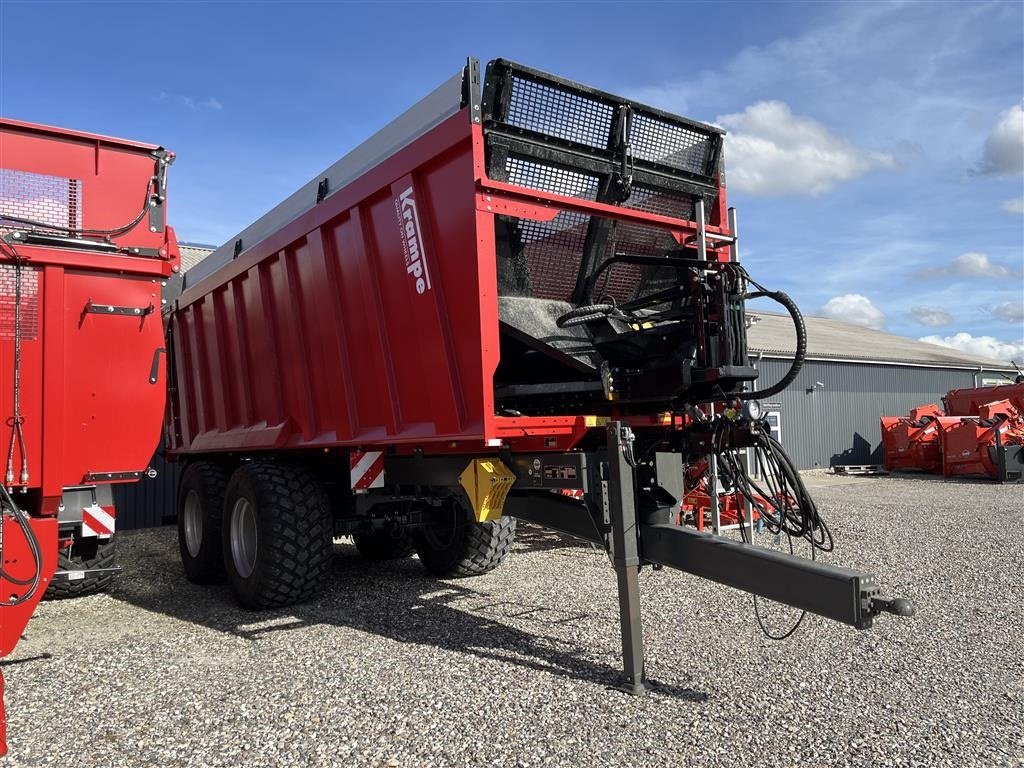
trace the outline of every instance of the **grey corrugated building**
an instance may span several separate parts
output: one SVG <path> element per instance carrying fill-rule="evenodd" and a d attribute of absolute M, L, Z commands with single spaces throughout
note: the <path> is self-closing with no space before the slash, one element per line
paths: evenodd
<path fill-rule="evenodd" d="M 1013 368 L 998 361 L 975 357 L 961 352 L 830 319 L 807 316 L 808 354 L 799 376 L 787 390 L 763 403 L 778 434 L 800 468 L 828 467 L 837 464 L 881 464 L 879 416 L 900 415 L 919 404 L 935 402 L 950 389 L 975 386 L 1012 380 Z M 162 447 L 151 463 L 158 477 L 116 487 L 115 499 L 120 529 L 157 526 L 174 518 L 177 466 L 162 459 Z M 748 348 L 763 376 L 757 386 L 778 381 L 787 371 L 795 354 L 796 336 L 789 316 L 758 312 L 752 314 Z M 196 244 L 181 244 L 182 274 L 196 265 L 214 248 Z M 171 297 L 180 291 L 180 278 L 168 286 Z"/>
<path fill-rule="evenodd" d="M 800 468 L 828 467 L 838 464 L 881 464 L 879 416 L 903 414 L 916 405 L 937 402 L 948 390 L 1012 381 L 1013 367 L 999 361 L 973 356 L 963 352 L 825 318 L 807 317 L 808 352 L 803 368 L 791 387 L 762 404 L 777 426 L 783 443 Z M 779 380 L 789 368 L 795 354 L 796 336 L 789 316 L 753 312 L 748 340 L 749 348 L 762 374 L 759 386 Z"/>

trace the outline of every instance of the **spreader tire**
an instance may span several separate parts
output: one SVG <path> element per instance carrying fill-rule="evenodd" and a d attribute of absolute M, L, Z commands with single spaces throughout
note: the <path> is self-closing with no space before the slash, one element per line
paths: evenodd
<path fill-rule="evenodd" d="M 462 505 L 452 501 L 433 517 L 414 537 L 416 550 L 425 568 L 434 575 L 443 578 L 478 576 L 489 572 L 501 564 L 514 542 L 516 519 L 511 517 L 502 517 L 494 521 L 478 523 Z"/>
<path fill-rule="evenodd" d="M 333 554 L 333 526 L 328 495 L 322 482 L 308 470 L 298 466 L 268 461 L 243 464 L 232 476 L 227 486 L 223 523 L 223 560 L 229 583 L 238 602 L 244 607 L 254 610 L 291 605 L 309 599 L 319 590 L 328 574 Z"/>
<path fill-rule="evenodd" d="M 87 571 L 91 569 L 114 568 L 116 552 L 113 538 L 103 541 L 93 537 L 77 539 L 72 544 L 70 557 L 66 550 L 59 550 L 57 569 L 61 571 Z M 44 593 L 44 599 L 62 599 L 89 595 L 105 590 L 113 580 L 115 573 L 104 573 L 94 574 L 86 573 L 83 578 L 74 580 L 52 580 Z"/>
<path fill-rule="evenodd" d="M 226 488 L 228 480 L 227 472 L 220 465 L 201 461 L 190 464 L 183 472 L 178 490 L 177 525 L 180 555 L 186 577 L 191 583 L 208 584 L 223 580 L 224 576 L 221 529 Z"/>

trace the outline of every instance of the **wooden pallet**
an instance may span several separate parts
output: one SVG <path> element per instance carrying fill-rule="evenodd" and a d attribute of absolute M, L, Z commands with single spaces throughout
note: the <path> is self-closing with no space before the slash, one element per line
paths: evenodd
<path fill-rule="evenodd" d="M 833 472 L 838 475 L 860 476 L 871 475 L 881 475 L 888 474 L 883 465 L 875 464 L 856 464 L 852 465 L 832 465 Z"/>

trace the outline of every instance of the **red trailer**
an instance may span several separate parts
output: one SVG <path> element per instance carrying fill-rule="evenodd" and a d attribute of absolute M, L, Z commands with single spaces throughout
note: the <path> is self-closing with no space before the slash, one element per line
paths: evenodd
<path fill-rule="evenodd" d="M 11 653 L 40 597 L 82 594 L 105 587 L 115 572 L 112 536 L 116 525 L 111 484 L 135 481 L 145 473 L 159 439 L 165 404 L 165 349 L 161 317 L 163 283 L 179 266 L 178 249 L 172 229 L 166 225 L 166 175 L 174 156 L 159 146 L 0 118 L 0 409 L 3 419 L 3 462 L 0 466 L 0 545 L 3 567 L 0 571 L 0 657 Z"/>
<path fill-rule="evenodd" d="M 443 577 L 477 575 L 498 566 L 511 544 L 517 517 L 569 533 L 609 549 L 618 576 L 627 690 L 644 690 L 637 571 L 642 562 L 671 566 L 863 628 L 881 611 L 909 613 L 906 602 L 883 600 L 872 577 L 699 532 L 678 522 L 684 468 L 708 457 L 756 509 L 760 525 L 831 549 L 831 539 L 802 482 L 761 417 L 756 398 L 776 393 L 795 378 L 803 352 L 783 381 L 756 391 L 746 348 L 744 300 L 769 295 L 788 308 L 805 350 L 803 321 L 789 297 L 759 287 L 738 262 L 735 213 L 726 206 L 719 129 L 503 60 L 489 63 L 482 86 L 475 62 L 189 271 L 170 319 L 169 454 L 185 464 L 179 491 L 179 540 L 186 575 L 199 583 L 227 576 L 237 600 L 252 608 L 287 604 L 314 595 L 326 572 L 334 535 L 350 535 L 367 558 L 418 556 L 430 571 Z M 762 493 L 734 458 L 748 447 L 759 453 L 777 491 Z M 717 472 L 707 485 L 717 499 Z"/>

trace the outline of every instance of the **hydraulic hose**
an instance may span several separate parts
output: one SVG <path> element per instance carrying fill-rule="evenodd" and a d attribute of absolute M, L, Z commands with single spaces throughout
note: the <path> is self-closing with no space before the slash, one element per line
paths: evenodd
<path fill-rule="evenodd" d="M 752 300 L 758 298 L 770 298 L 785 307 L 793 321 L 797 336 L 796 351 L 791 366 L 785 375 L 776 383 L 763 389 L 747 392 L 737 393 L 736 397 L 744 400 L 765 398 L 776 394 L 787 388 L 795 379 L 802 367 L 807 352 L 807 335 L 805 322 L 796 304 L 786 293 L 779 291 L 768 291 L 758 284 L 754 283 L 760 290 L 745 295 L 743 300 Z"/>

